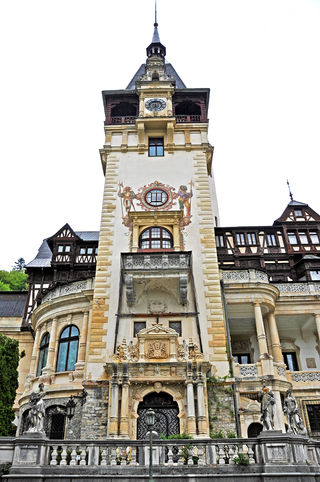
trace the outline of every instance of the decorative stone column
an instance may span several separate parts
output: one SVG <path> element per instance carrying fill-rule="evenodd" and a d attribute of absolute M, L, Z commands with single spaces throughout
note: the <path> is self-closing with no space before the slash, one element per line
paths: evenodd
<path fill-rule="evenodd" d="M 108 432 L 110 438 L 116 438 L 118 435 L 118 415 L 119 393 L 119 382 L 118 378 L 117 367 L 114 363 L 114 371 L 112 379 L 111 388 L 111 400 L 110 415 L 109 428 Z"/>
<path fill-rule="evenodd" d="M 271 342 L 272 353 L 274 360 L 274 361 L 278 362 L 283 363 L 283 359 L 280 340 L 275 316 L 273 311 L 268 314 L 268 322 L 270 334 Z"/>
<path fill-rule="evenodd" d="M 56 344 L 56 340 L 57 322 L 58 320 L 55 316 L 52 321 L 50 333 L 50 337 L 48 350 L 48 354 L 46 366 L 43 370 L 43 374 L 45 375 L 49 375 L 51 373 L 55 371 L 53 367 Z"/>
<path fill-rule="evenodd" d="M 194 393 L 191 366 L 188 366 L 187 381 L 186 380 L 187 392 L 187 430 L 190 435 L 196 435 L 196 429 L 195 410 Z"/>
<path fill-rule="evenodd" d="M 261 306 L 259 302 L 255 302 L 254 305 L 255 322 L 256 326 L 257 337 L 260 357 L 265 354 L 268 354 L 268 350 L 267 345 L 266 336 L 261 308 Z"/>
<path fill-rule="evenodd" d="M 80 339 L 78 356 L 78 360 L 75 366 L 76 370 L 83 370 L 85 363 L 86 349 L 87 337 L 88 327 L 89 311 L 85 311 L 83 316 L 83 320 L 81 334 Z"/>
<path fill-rule="evenodd" d="M 320 314 L 314 314 L 315 321 L 317 330 L 318 339 L 318 343 L 320 346 Z"/>
<path fill-rule="evenodd" d="M 30 369 L 28 377 L 30 379 L 35 377 L 36 373 L 36 367 L 37 355 L 39 351 L 39 344 L 40 330 L 37 330 L 36 333 L 33 347 L 30 365 Z"/>
<path fill-rule="evenodd" d="M 206 419 L 205 403 L 204 390 L 204 385 L 202 373 L 201 371 L 198 372 L 197 385 L 197 411 L 198 429 L 199 435 L 206 436 L 208 435 Z"/>
<path fill-rule="evenodd" d="M 129 438 L 129 383 L 128 368 L 127 364 L 123 364 L 122 390 L 121 404 L 120 425 L 120 436 L 123 438 Z"/>

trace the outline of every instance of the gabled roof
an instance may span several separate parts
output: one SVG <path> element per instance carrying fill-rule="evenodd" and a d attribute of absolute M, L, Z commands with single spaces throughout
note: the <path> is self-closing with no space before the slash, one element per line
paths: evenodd
<path fill-rule="evenodd" d="M 182 88 L 186 88 L 186 86 L 180 77 L 175 70 L 171 63 L 165 63 L 166 71 L 167 74 L 175 79 L 176 83 L 176 88 L 178 89 Z M 135 90 L 135 84 L 138 79 L 139 81 L 139 77 L 145 74 L 146 69 L 146 65 L 144 62 L 139 68 L 131 80 L 126 88 L 126 90 Z"/>
<path fill-rule="evenodd" d="M 50 248 L 49 244 L 54 238 L 69 239 L 76 239 L 80 241 L 92 241 L 99 242 L 99 231 L 73 231 L 69 224 L 67 222 L 62 228 L 58 230 L 56 234 L 44 240 L 43 241 L 39 249 L 36 257 L 30 262 L 25 266 L 28 268 L 40 268 L 51 267 L 52 252 Z"/>
<path fill-rule="evenodd" d="M 0 292 L 0 317 L 21 317 L 24 315 L 24 311 L 26 303 L 27 295 L 29 293 L 20 291 L 21 292 Z"/>
<path fill-rule="evenodd" d="M 293 200 L 289 202 L 289 203 L 279 218 L 275 220 L 273 224 L 274 226 L 279 224 L 290 223 L 295 223 L 304 222 L 302 223 L 311 222 L 320 222 L 320 218 L 319 214 L 315 212 L 312 208 L 310 208 L 308 204 Z M 299 217 L 296 217 L 294 211 L 298 209 L 303 211 L 303 216 Z"/>

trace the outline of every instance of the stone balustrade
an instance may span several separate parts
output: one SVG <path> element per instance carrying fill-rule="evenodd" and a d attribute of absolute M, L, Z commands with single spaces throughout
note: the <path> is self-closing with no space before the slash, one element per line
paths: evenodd
<path fill-rule="evenodd" d="M 242 270 L 222 271 L 222 278 L 225 283 L 265 283 L 269 283 L 268 275 L 264 272 L 258 270 L 252 269 Z"/>

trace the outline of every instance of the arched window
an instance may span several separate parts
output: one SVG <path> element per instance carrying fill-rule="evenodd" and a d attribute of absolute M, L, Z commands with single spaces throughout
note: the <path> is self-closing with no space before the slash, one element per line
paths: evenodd
<path fill-rule="evenodd" d="M 40 345 L 39 355 L 37 369 L 36 375 L 37 377 L 41 375 L 42 369 L 46 366 L 47 360 L 48 350 L 50 337 L 49 333 L 45 333 L 42 338 Z"/>
<path fill-rule="evenodd" d="M 146 229 L 140 234 L 139 241 L 139 249 L 173 249 L 173 239 L 171 233 L 167 229 L 160 227 L 151 227 Z"/>
<path fill-rule="evenodd" d="M 59 347 L 57 365 L 56 372 L 66 371 L 71 371 L 75 369 L 75 364 L 77 360 L 79 337 L 79 331 L 77 327 L 73 325 L 70 325 L 63 330 L 60 336 L 59 343 Z"/>

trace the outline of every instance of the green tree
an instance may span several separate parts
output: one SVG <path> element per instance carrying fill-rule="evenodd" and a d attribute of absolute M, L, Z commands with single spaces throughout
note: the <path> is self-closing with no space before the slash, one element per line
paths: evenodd
<path fill-rule="evenodd" d="M 24 271 L 26 264 L 24 258 L 20 258 L 16 261 L 15 262 L 13 268 L 14 271 Z"/>
<path fill-rule="evenodd" d="M 14 420 L 15 416 L 12 406 L 13 406 L 18 386 L 18 370 L 19 358 L 18 341 L 12 339 L 0 334 L 0 436 L 5 436 L 12 435 L 13 430 L 12 421 Z"/>
<path fill-rule="evenodd" d="M 22 270 L 13 270 L 9 272 L 1 269 L 0 274 L 0 290 L 5 291 L 22 291 L 28 289 L 27 277 L 26 273 Z"/>

